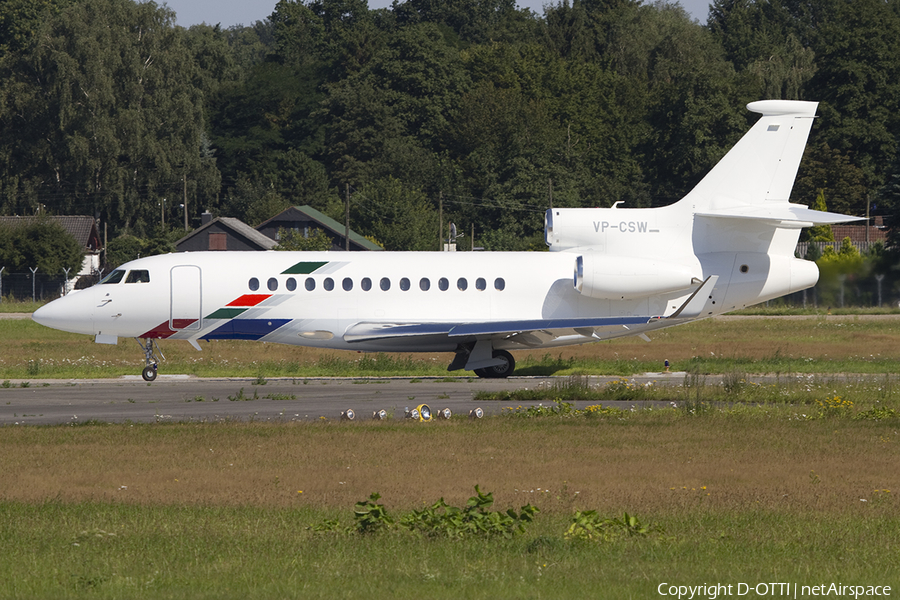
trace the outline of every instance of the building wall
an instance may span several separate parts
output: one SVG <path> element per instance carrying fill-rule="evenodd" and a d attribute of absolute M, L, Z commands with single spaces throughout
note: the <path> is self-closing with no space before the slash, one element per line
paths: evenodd
<path fill-rule="evenodd" d="M 218 223 L 215 223 L 203 231 L 179 244 L 177 249 L 181 252 L 202 251 L 207 251 L 211 249 L 210 242 L 210 234 L 225 234 L 226 244 L 227 251 L 256 251 L 260 250 L 259 246 L 251 242 L 242 236 L 235 233 L 232 229 L 225 227 Z"/>

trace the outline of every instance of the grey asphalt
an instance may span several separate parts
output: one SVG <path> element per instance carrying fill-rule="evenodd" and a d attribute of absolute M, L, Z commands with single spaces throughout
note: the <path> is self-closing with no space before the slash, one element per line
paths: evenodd
<path fill-rule="evenodd" d="M 149 385 L 137 375 L 105 380 L 11 380 L 8 387 L 0 387 L 0 425 L 23 425 L 74 424 L 92 421 L 111 422 L 211 422 L 231 420 L 283 421 L 327 419 L 339 419 L 344 409 L 353 409 L 359 418 L 371 418 L 373 411 L 384 409 L 395 419 L 402 418 L 405 408 L 425 403 L 435 410 L 449 408 L 457 418 L 480 406 L 487 414 L 496 414 L 510 404 L 493 401 L 476 403 L 473 396 L 480 390 L 508 390 L 551 386 L 562 378 L 546 377 L 513 377 L 503 380 L 490 380 L 474 378 L 346 378 L 270 379 L 258 386 L 255 379 L 237 379 L 199 378 L 175 375 L 162 375 Z M 641 383 L 683 383 L 684 373 L 661 373 L 629 378 Z M 598 384 L 620 378 L 612 377 L 591 377 L 591 382 Z M 623 407 L 629 407 L 634 403 L 618 403 Z"/>

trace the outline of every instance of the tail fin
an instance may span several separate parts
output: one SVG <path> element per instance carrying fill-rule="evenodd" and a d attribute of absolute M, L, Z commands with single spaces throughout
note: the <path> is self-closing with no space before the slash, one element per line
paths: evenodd
<path fill-rule="evenodd" d="M 768 100 L 749 103 L 747 109 L 763 115 L 727 154 L 687 196 L 698 211 L 715 211 L 742 206 L 769 203 L 787 203 L 815 114 L 818 102 Z"/>
<path fill-rule="evenodd" d="M 690 193 L 682 200 L 693 207 L 694 214 L 699 216 L 765 220 L 804 226 L 852 221 L 860 218 L 807 209 L 804 205 L 789 204 L 790 195 L 816 111 L 818 102 L 780 100 L 765 100 L 747 104 L 748 110 L 763 114 L 760 119 Z"/>

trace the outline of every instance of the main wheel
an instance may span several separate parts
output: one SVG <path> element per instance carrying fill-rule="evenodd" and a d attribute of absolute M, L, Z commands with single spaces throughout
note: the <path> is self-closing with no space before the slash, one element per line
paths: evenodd
<path fill-rule="evenodd" d="M 143 369 L 142 374 L 142 378 L 146 381 L 150 382 L 155 380 L 157 377 L 157 370 L 153 365 L 148 365 Z"/>
<path fill-rule="evenodd" d="M 493 358 L 505 361 L 502 364 L 484 369 L 485 375 L 483 376 L 490 378 L 507 378 L 512 374 L 515 368 L 515 361 L 512 355 L 508 352 L 504 350 L 493 350 Z"/>

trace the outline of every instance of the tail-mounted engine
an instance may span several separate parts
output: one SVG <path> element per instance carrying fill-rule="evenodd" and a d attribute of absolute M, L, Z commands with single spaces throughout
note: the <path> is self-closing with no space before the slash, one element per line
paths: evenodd
<path fill-rule="evenodd" d="M 612 256 L 596 253 L 586 253 L 576 257 L 574 273 L 574 286 L 579 293 L 593 298 L 613 300 L 631 300 L 685 289 L 699 282 L 694 276 L 690 267 L 678 264 L 637 257 Z"/>

